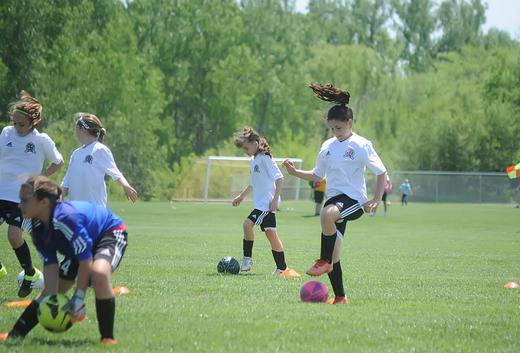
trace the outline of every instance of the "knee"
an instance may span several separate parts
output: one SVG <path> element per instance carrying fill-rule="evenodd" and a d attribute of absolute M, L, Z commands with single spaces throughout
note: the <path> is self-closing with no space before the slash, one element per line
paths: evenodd
<path fill-rule="evenodd" d="M 336 221 L 337 217 L 337 215 L 335 211 L 330 208 L 325 208 L 327 209 L 322 209 L 320 216 L 320 217 L 322 224 L 332 224 Z"/>
<path fill-rule="evenodd" d="M 111 276 L 110 272 L 105 269 L 106 268 L 98 267 L 94 266 L 92 269 L 91 276 L 93 286 L 95 287 L 98 285 L 106 283 L 110 281 L 110 276 Z"/>
<path fill-rule="evenodd" d="M 254 225 L 251 221 L 252 220 L 246 219 L 243 224 L 243 228 L 245 232 L 250 231 L 252 230 Z"/>

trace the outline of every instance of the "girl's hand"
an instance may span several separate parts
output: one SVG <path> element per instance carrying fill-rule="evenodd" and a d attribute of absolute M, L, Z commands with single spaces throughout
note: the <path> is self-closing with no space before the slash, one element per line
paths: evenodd
<path fill-rule="evenodd" d="M 274 213 L 275 212 L 278 210 L 278 200 L 275 198 L 274 198 L 270 201 L 269 206 L 269 210 Z"/>
<path fill-rule="evenodd" d="M 296 169 L 296 168 L 293 162 L 287 159 L 282 163 L 286 169 L 289 174 L 293 175 Z"/>
<path fill-rule="evenodd" d="M 240 196 L 235 197 L 232 201 L 232 206 L 236 206 L 235 207 L 240 205 L 240 204 L 243 200 L 244 199 Z"/>
<path fill-rule="evenodd" d="M 363 205 L 363 209 L 365 213 L 369 213 L 379 204 L 380 200 L 377 200 L 373 199 L 368 201 L 364 204 Z"/>
<path fill-rule="evenodd" d="M 136 201 L 138 197 L 138 193 L 137 192 L 132 186 L 128 185 L 127 185 L 123 187 L 124 189 L 125 194 L 128 200 L 134 202 Z"/>

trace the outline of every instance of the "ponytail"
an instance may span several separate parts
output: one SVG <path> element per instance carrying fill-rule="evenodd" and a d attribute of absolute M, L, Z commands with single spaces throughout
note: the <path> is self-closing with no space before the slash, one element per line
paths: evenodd
<path fill-rule="evenodd" d="M 258 142 L 258 152 L 272 157 L 272 153 L 271 148 L 265 138 L 260 136 L 258 132 L 257 132 L 252 128 L 246 127 L 240 132 L 235 135 L 234 142 L 236 147 L 242 147 L 245 142 L 251 143 Z"/>
<path fill-rule="evenodd" d="M 103 142 L 104 138 L 106 135 L 106 130 L 103 126 L 101 120 L 96 116 L 92 114 L 88 113 L 76 113 L 76 126 L 80 126 L 86 130 L 91 135 L 97 137 L 99 142 Z"/>
<path fill-rule="evenodd" d="M 11 104 L 11 115 L 15 113 L 21 114 L 28 118 L 31 122 L 33 128 L 37 126 L 41 122 L 42 116 L 43 106 L 36 98 L 32 97 L 29 93 L 24 90 L 20 91 L 20 98 L 18 101 Z"/>
<path fill-rule="evenodd" d="M 348 105 L 350 98 L 350 94 L 348 91 L 335 87 L 332 83 L 324 84 L 310 83 L 309 86 L 313 91 L 316 96 L 320 99 L 325 101 L 335 103 L 335 104 L 328 112 L 327 116 L 327 120 L 333 120 L 344 121 L 353 120 L 353 114 L 352 110 Z"/>

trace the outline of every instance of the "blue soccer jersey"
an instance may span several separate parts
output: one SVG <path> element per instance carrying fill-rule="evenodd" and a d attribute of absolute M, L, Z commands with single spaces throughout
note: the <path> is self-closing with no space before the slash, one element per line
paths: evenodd
<path fill-rule="evenodd" d="M 58 202 L 53 211 L 51 225 L 48 231 L 44 230 L 42 224 L 38 221 L 32 222 L 32 232 L 35 245 L 42 258 L 44 265 L 54 264 L 58 263 L 57 252 L 69 258 L 76 259 L 79 261 L 93 258 L 93 247 L 104 234 L 106 232 L 123 224 L 122 220 L 108 209 L 91 203 L 80 201 L 71 201 L 69 202 Z"/>

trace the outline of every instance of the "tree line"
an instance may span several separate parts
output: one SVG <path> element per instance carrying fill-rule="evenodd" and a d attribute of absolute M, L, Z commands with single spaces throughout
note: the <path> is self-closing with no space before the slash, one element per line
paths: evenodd
<path fill-rule="evenodd" d="M 73 114 L 82 111 L 94 113 L 102 119 L 108 132 L 106 140 L 120 168 L 146 199 L 169 197 L 179 180 L 187 174 L 194 159 L 210 154 L 240 155 L 231 142 L 232 133 L 245 125 L 254 127 L 267 137 L 276 156 L 301 156 L 311 168 L 321 142 L 329 135 L 322 118 L 328 107 L 313 97 L 307 86 L 310 81 L 331 82 L 350 91 L 356 131 L 371 139 L 390 170 L 500 171 L 520 158 L 520 46 L 517 40 L 496 29 L 483 33 L 486 4 L 480 0 L 310 0 L 307 13 L 296 13 L 292 0 L 39 0 L 5 0 L 0 3 L 0 127 L 9 124 L 8 107 L 22 88 L 38 98 L 44 105 L 42 130 L 50 134 L 66 158 L 78 144 L 73 137 Z"/>

